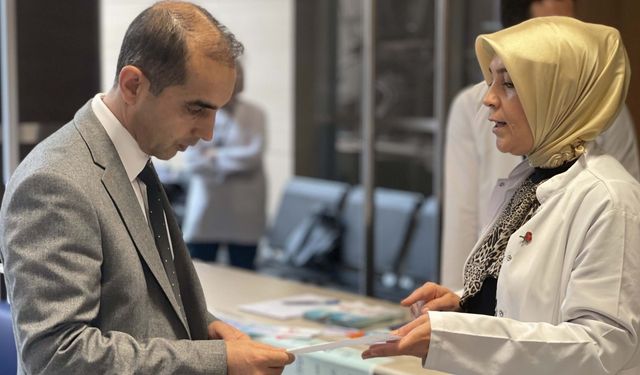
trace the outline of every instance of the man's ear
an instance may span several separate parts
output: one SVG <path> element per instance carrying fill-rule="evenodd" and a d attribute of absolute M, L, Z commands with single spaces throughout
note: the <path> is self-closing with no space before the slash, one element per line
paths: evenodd
<path fill-rule="evenodd" d="M 122 68 L 119 74 L 118 84 L 121 95 L 125 103 L 131 105 L 136 103 L 146 89 L 148 90 L 148 81 L 140 69 L 131 65 L 127 65 Z"/>

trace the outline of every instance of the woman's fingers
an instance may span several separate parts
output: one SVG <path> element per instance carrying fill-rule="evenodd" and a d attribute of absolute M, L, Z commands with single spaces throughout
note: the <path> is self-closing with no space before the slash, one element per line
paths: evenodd
<path fill-rule="evenodd" d="M 427 355 L 431 334 L 430 320 L 428 315 L 424 315 L 397 330 L 397 333 L 402 336 L 400 340 L 377 344 L 371 346 L 361 354 L 363 359 L 378 357 L 384 357 L 402 355 L 410 355 L 422 358 Z"/>
<path fill-rule="evenodd" d="M 428 301 L 436 297 L 436 292 L 438 285 L 431 282 L 427 282 L 422 286 L 415 290 L 407 297 L 400 302 L 404 306 L 409 306 L 419 301 Z"/>
<path fill-rule="evenodd" d="M 384 357 L 402 355 L 399 349 L 399 341 L 395 341 L 397 342 L 393 342 L 381 344 L 376 344 L 371 346 L 366 350 L 362 354 L 362 358 L 365 359 L 379 357 Z"/>
<path fill-rule="evenodd" d="M 396 334 L 403 337 L 407 335 L 414 329 L 423 324 L 429 319 L 427 315 L 423 315 L 409 322 L 392 333 Z"/>
<path fill-rule="evenodd" d="M 450 291 L 443 295 L 429 301 L 425 303 L 421 310 L 423 314 L 430 310 L 437 311 L 458 311 L 460 308 L 460 299 L 458 295 Z"/>
<path fill-rule="evenodd" d="M 428 282 L 411 293 L 408 297 L 401 301 L 402 305 L 411 307 L 413 316 L 417 316 L 430 310 L 439 311 L 457 311 L 460 309 L 459 304 L 459 297 L 451 290 L 442 286 L 431 282 Z"/>

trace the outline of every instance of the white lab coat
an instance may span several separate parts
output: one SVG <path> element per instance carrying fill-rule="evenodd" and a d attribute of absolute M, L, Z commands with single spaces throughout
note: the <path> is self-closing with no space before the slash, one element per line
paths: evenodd
<path fill-rule="evenodd" d="M 239 100 L 232 118 L 223 108 L 217 115 L 213 141 L 208 142 L 200 141 L 185 152 L 184 161 L 189 183 L 183 229 L 183 233 L 186 243 L 210 243 L 215 242 L 248 245 L 257 244 L 264 231 L 266 223 L 266 183 L 262 159 L 265 143 L 266 119 L 264 111 L 249 103 Z"/>
<path fill-rule="evenodd" d="M 638 366 L 638 335 L 640 324 L 640 185 L 612 156 L 602 154 L 592 145 L 568 171 L 553 177 L 539 186 L 536 193 L 541 205 L 532 218 L 510 237 L 498 280 L 496 317 L 452 312 L 429 312 L 432 328 L 431 341 L 425 367 L 457 374 L 580 374 L 618 374 L 622 369 Z M 533 170 L 523 161 L 506 180 L 500 180 L 492 196 L 490 207 L 493 222 L 517 187 Z M 532 233 L 532 240 L 526 244 L 521 238 L 527 231 Z M 634 368 L 624 374 L 640 374 L 640 369 Z"/>
<path fill-rule="evenodd" d="M 492 125 L 488 120 L 490 110 L 482 105 L 482 100 L 487 88 L 486 83 L 482 82 L 462 91 L 454 100 L 451 106 L 447 128 L 445 155 L 444 209 L 443 221 L 440 283 L 452 289 L 462 288 L 462 267 L 465 260 L 483 228 L 489 221 L 489 198 L 497 180 L 505 177 L 522 161 L 521 157 L 499 152 L 495 145 L 495 136 L 491 131 Z M 595 141 L 601 149 L 618 159 L 621 163 L 636 179 L 640 179 L 640 163 L 634 125 L 628 110 L 625 106 L 615 123 Z"/>

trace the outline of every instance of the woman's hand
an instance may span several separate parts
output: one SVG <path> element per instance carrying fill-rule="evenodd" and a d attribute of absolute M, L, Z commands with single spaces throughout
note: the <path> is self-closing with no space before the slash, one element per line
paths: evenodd
<path fill-rule="evenodd" d="M 461 311 L 460 304 L 460 297 L 451 290 L 440 285 L 430 282 L 428 282 L 411 293 L 408 297 L 401 301 L 401 305 L 409 307 L 415 304 L 419 310 L 414 312 L 414 315 L 420 315 L 425 313 L 430 310 L 437 311 Z"/>
<path fill-rule="evenodd" d="M 417 318 L 392 333 L 401 336 L 400 340 L 391 341 L 381 344 L 376 344 L 371 346 L 362 353 L 362 358 L 365 359 L 377 357 L 383 357 L 403 355 L 409 355 L 421 358 L 426 358 L 428 352 L 431 335 L 431 327 L 428 313 Z"/>
<path fill-rule="evenodd" d="M 430 310 L 439 311 L 460 311 L 460 297 L 449 289 L 437 284 L 428 282 L 411 293 L 408 297 L 401 301 L 401 305 L 419 309 L 413 312 L 416 319 L 415 319 L 392 333 L 401 336 L 400 340 L 390 341 L 383 344 L 377 344 L 371 346 L 361 354 L 363 359 L 378 357 L 394 356 L 401 355 L 409 355 L 424 358 L 427 356 L 431 335 L 431 326 L 429 316 L 426 312 Z"/>

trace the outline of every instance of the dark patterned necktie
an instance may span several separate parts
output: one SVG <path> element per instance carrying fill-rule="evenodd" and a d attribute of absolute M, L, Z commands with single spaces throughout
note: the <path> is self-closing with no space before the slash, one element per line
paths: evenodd
<path fill-rule="evenodd" d="M 149 220 L 156 246 L 173 290 L 175 296 L 181 308 L 182 308 L 181 294 L 177 276 L 175 272 L 175 267 L 172 255 L 161 197 L 161 191 L 162 187 L 160 182 L 150 160 L 137 177 L 146 185 L 149 216 Z"/>

